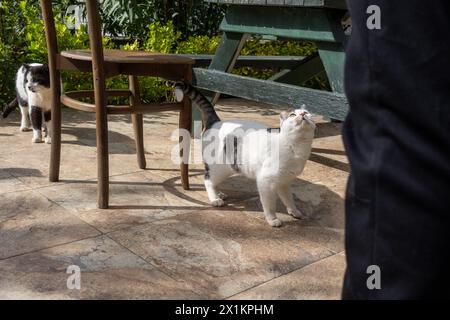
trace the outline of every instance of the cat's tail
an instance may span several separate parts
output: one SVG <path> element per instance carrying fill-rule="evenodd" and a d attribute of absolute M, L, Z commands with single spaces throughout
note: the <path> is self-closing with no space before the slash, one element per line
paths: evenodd
<path fill-rule="evenodd" d="M 17 98 L 13 98 L 15 99 L 9 103 L 4 109 L 2 115 L 3 118 L 6 118 L 11 112 L 15 110 L 18 104 L 17 102 Z"/>
<path fill-rule="evenodd" d="M 205 130 L 211 128 L 213 124 L 220 121 L 220 119 L 217 114 L 212 104 L 204 95 L 191 85 L 187 83 L 183 82 L 176 82 L 174 87 L 174 91 L 178 102 L 181 102 L 185 96 L 189 97 L 193 103 L 194 102 L 201 112 Z"/>

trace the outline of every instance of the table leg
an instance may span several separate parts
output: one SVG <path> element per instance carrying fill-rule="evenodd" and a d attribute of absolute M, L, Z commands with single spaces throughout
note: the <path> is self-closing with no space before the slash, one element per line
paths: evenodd
<path fill-rule="evenodd" d="M 317 43 L 319 54 L 325 69 L 331 87 L 334 92 L 340 93 L 344 93 L 344 75 L 345 53 L 343 49 L 343 45 L 340 43 Z"/>
<path fill-rule="evenodd" d="M 339 93 L 344 93 L 344 76 L 345 54 L 342 43 L 318 43 L 319 54 L 325 69 L 332 91 Z M 331 118 L 329 119 L 333 122 L 340 122 L 342 121 Z"/>

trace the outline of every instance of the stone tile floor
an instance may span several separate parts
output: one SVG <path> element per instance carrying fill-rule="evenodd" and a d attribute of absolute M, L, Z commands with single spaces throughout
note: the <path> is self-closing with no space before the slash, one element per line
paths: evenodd
<path fill-rule="evenodd" d="M 209 299 L 339 299 L 345 262 L 343 247 L 343 196 L 349 169 L 341 140 L 339 124 L 327 122 L 317 116 L 318 127 L 313 152 L 304 172 L 295 182 L 294 188 L 298 207 L 315 219 L 304 221 L 296 220 L 285 214 L 285 209 L 280 203 L 277 210 L 285 225 L 276 230 L 265 223 L 254 183 L 239 177 L 230 178 L 223 186 L 223 190 L 230 195 L 225 208 L 210 208 L 202 182 L 202 164 L 191 165 L 191 190 L 185 192 L 181 187 L 177 165 L 169 159 L 176 143 L 169 138 L 177 126 L 177 114 L 165 113 L 145 116 L 145 143 L 148 170 L 139 170 L 136 161 L 132 127 L 128 116 L 110 116 L 110 138 L 111 209 L 96 210 L 96 160 L 94 115 L 67 109 L 63 109 L 63 140 L 60 182 L 51 184 L 48 180 L 49 144 L 31 144 L 31 132 L 19 133 L 19 116 L 17 112 L 0 123 L 0 299 Z M 279 110 L 244 100 L 223 99 L 217 108 L 221 117 L 251 119 L 277 126 Z M 68 290 L 66 268 L 75 264 L 81 268 L 81 290 Z"/>

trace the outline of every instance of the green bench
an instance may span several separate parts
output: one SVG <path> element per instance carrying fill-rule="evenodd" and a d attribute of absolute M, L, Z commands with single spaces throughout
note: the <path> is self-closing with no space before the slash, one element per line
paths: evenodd
<path fill-rule="evenodd" d="M 213 92 L 212 100 L 214 104 L 221 93 L 278 106 L 287 107 L 298 107 L 305 103 L 311 112 L 342 121 L 348 112 L 348 104 L 344 94 L 343 70 L 345 54 L 344 49 L 347 38 L 340 22 L 346 13 L 346 0 L 204 0 L 211 3 L 228 4 L 225 16 L 220 26 L 222 33 L 221 42 L 208 68 L 194 68 L 194 85 L 198 88 Z M 298 59 L 269 80 L 262 80 L 230 74 L 234 66 L 246 64 L 243 57 L 238 57 L 248 35 L 257 35 L 272 36 L 276 38 L 312 41 L 318 46 L 318 54 Z M 325 71 L 333 92 L 317 90 L 301 87 L 303 82 Z M 265 66 L 279 66 L 284 63 L 283 58 L 260 57 Z M 248 62 L 256 62 L 258 58 L 248 58 Z M 201 118 L 194 112 L 194 120 Z"/>

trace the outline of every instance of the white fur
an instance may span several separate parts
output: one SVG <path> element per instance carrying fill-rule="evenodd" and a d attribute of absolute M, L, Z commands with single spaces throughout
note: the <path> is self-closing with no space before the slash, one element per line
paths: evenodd
<path fill-rule="evenodd" d="M 28 89 L 28 85 L 31 81 L 31 76 L 28 72 L 26 79 L 25 76 L 24 67 L 23 66 L 19 68 L 16 77 L 16 86 L 17 94 L 24 100 L 29 103 L 25 106 L 19 104 L 21 115 L 21 122 L 20 131 L 29 131 L 30 129 L 31 106 L 39 106 L 42 110 L 43 113 L 51 110 L 51 89 L 41 86 L 36 87 L 36 92 L 33 92 Z M 32 143 L 37 143 L 42 142 L 42 131 L 33 129 Z M 50 121 L 44 124 L 44 128 L 46 132 L 45 139 L 45 143 L 51 143 L 50 125 Z M 36 63 L 31 63 L 30 66 L 42 66 L 42 64 Z"/>
<path fill-rule="evenodd" d="M 296 208 L 291 190 L 291 183 L 303 170 L 307 160 L 310 155 L 315 127 L 308 112 L 303 109 L 297 109 L 290 116 L 284 112 L 280 116 L 280 132 L 267 132 L 267 126 L 260 123 L 240 120 L 222 121 L 215 123 L 212 128 L 204 132 L 202 139 L 204 147 L 203 152 L 203 158 L 209 169 L 209 179 L 205 177 L 205 186 L 212 206 L 224 206 L 224 196 L 218 192 L 217 187 L 223 180 L 237 173 L 232 166 L 223 162 L 212 161 L 210 155 L 213 148 L 218 159 L 224 159 L 224 141 L 226 137 L 235 135 L 242 136 L 242 150 L 240 154 L 239 173 L 256 181 L 261 201 L 267 222 L 274 227 L 281 227 L 281 221 L 275 216 L 277 194 L 287 208 L 288 213 L 297 218 L 303 218 L 302 213 Z M 210 144 L 214 137 L 218 137 L 216 144 Z M 274 146 L 280 146 L 274 151 Z"/>
<path fill-rule="evenodd" d="M 183 100 L 184 96 L 184 95 L 183 91 L 179 88 L 175 88 L 174 90 L 175 94 L 175 97 L 177 102 L 181 102 Z"/>

